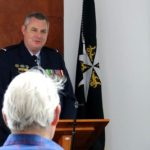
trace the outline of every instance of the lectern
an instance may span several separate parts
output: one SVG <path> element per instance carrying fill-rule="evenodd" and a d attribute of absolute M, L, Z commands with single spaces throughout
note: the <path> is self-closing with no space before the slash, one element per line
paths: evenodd
<path fill-rule="evenodd" d="M 72 132 L 75 125 L 75 135 L 74 145 L 74 150 L 88 150 L 88 149 L 93 143 L 100 135 L 109 121 L 109 119 L 77 119 L 74 123 L 74 120 L 60 120 L 57 126 L 56 131 L 54 138 L 54 142 L 55 141 L 61 145 L 64 149 L 65 150 L 70 150 L 71 148 L 72 136 Z"/>

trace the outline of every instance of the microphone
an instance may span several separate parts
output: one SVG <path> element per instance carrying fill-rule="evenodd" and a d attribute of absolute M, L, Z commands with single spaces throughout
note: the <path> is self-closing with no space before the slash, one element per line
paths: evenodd
<path fill-rule="evenodd" d="M 74 118 L 72 126 L 73 126 L 72 133 L 72 137 L 71 146 L 71 150 L 75 150 L 75 139 L 76 131 L 76 127 L 77 123 L 76 122 L 77 118 L 77 114 L 76 114 L 75 118 Z M 77 112 L 79 107 L 82 106 L 84 106 L 84 104 L 79 104 L 79 103 L 76 99 L 74 105 L 74 106 L 76 110 L 76 112 Z"/>

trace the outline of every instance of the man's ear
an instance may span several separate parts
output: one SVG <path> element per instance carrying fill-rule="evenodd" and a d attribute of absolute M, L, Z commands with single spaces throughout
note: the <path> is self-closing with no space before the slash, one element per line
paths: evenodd
<path fill-rule="evenodd" d="M 56 126 L 59 120 L 59 118 L 61 110 L 61 106 L 59 105 L 58 105 L 55 110 L 54 114 L 54 118 L 51 124 L 52 126 Z"/>
<path fill-rule="evenodd" d="M 22 24 L 21 31 L 24 35 L 25 28 L 24 24 L 23 26 Z"/>
<path fill-rule="evenodd" d="M 2 114 L 4 122 L 5 122 L 6 126 L 8 126 L 7 119 L 7 118 L 4 112 L 3 111 L 2 109 Z"/>

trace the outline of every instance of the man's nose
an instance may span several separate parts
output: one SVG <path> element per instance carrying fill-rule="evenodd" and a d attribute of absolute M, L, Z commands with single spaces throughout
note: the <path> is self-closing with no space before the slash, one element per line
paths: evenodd
<path fill-rule="evenodd" d="M 42 34 L 39 30 L 37 33 L 36 31 L 36 36 L 39 38 L 43 37 L 42 36 Z"/>

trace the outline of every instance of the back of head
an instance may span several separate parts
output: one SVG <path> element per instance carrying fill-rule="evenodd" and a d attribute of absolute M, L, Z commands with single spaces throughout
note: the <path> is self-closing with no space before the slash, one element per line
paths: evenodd
<path fill-rule="evenodd" d="M 29 129 L 31 129 L 37 126 L 42 128 L 46 128 L 50 124 L 53 119 L 54 115 L 54 111 L 55 109 L 59 103 L 59 98 L 58 91 L 61 87 L 62 89 L 62 84 L 59 82 L 54 81 L 54 79 L 52 79 L 45 74 L 43 74 L 39 71 L 28 71 L 24 73 L 22 73 L 14 78 L 8 87 L 4 96 L 3 112 L 6 115 L 8 127 L 13 131 L 19 131 Z"/>

